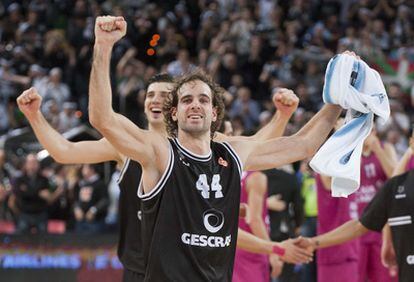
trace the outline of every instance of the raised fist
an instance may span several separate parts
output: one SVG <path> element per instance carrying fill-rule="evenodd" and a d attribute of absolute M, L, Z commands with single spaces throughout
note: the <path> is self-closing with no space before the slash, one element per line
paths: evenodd
<path fill-rule="evenodd" d="M 41 101 L 42 103 L 42 98 L 34 87 L 32 87 L 27 90 L 24 91 L 17 99 L 17 104 L 19 108 L 28 119 L 32 118 L 36 113 L 40 111 Z"/>
<path fill-rule="evenodd" d="M 96 18 L 95 27 L 95 42 L 98 44 L 105 44 L 109 46 L 112 46 L 126 34 L 127 24 L 123 17 L 105 16 L 101 16 Z"/>
<path fill-rule="evenodd" d="M 285 88 L 280 88 L 275 91 L 273 95 L 272 100 L 277 110 L 278 111 L 283 115 L 289 117 L 295 112 L 299 104 L 299 99 L 293 91 L 289 89 Z"/>

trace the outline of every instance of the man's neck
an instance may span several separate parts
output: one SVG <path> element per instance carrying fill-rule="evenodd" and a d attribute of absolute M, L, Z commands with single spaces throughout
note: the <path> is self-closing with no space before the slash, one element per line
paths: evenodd
<path fill-rule="evenodd" d="M 207 155 L 210 153 L 211 149 L 210 144 L 211 140 L 210 136 L 210 132 L 197 136 L 195 136 L 191 134 L 184 131 L 179 130 L 177 138 L 180 144 L 193 153 L 199 155 Z"/>

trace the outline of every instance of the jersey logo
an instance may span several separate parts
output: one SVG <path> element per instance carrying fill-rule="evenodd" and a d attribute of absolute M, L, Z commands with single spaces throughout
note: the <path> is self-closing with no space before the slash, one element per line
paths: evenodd
<path fill-rule="evenodd" d="M 137 213 L 137 217 L 141 222 L 142 218 L 142 212 L 140 209 Z"/>
<path fill-rule="evenodd" d="M 414 263 L 414 255 L 408 255 L 406 259 L 406 260 L 409 265 L 413 265 Z"/>
<path fill-rule="evenodd" d="M 203 217 L 203 222 L 206 229 L 211 233 L 215 233 L 217 232 L 223 227 L 224 223 L 224 217 L 223 213 L 219 211 L 214 209 L 211 209 L 204 212 Z"/>
<path fill-rule="evenodd" d="M 218 163 L 224 167 L 228 167 L 228 162 L 221 157 L 218 159 Z"/>
<path fill-rule="evenodd" d="M 180 156 L 180 160 L 185 166 L 189 167 L 190 165 L 190 163 L 186 162 L 183 157 Z"/>
<path fill-rule="evenodd" d="M 406 194 L 404 193 L 405 191 L 405 187 L 403 185 L 399 185 L 401 186 L 398 186 L 397 191 L 398 194 L 395 195 L 395 199 L 399 199 L 406 198 Z"/>

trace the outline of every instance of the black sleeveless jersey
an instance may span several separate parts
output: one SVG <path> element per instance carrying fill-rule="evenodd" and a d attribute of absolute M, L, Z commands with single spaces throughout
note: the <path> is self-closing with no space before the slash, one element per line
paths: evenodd
<path fill-rule="evenodd" d="M 142 245 L 141 234 L 141 201 L 138 197 L 137 192 L 142 173 L 142 169 L 140 164 L 128 158 L 125 163 L 118 180 L 118 183 L 120 187 L 119 204 L 119 229 L 118 256 L 125 269 L 144 275 L 145 271 Z"/>
<path fill-rule="evenodd" d="M 143 195 L 141 185 L 138 193 L 142 200 L 144 248 L 147 266 L 144 281 L 231 281 L 237 239 L 238 219 L 240 195 L 241 162 L 229 144 L 211 142 L 211 154 L 204 156 L 196 155 L 182 147 L 176 139 L 170 139 L 170 152 L 169 163 L 166 170 L 154 189 L 149 193 Z"/>

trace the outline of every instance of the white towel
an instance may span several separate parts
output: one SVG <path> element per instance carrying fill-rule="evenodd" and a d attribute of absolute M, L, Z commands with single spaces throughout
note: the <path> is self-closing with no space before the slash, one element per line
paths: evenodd
<path fill-rule="evenodd" d="M 373 124 L 374 114 L 378 116 L 383 123 L 389 118 L 390 110 L 388 98 L 380 76 L 376 71 L 372 69 L 364 62 L 346 54 L 342 54 L 334 57 L 329 62 L 325 75 L 325 82 L 323 92 L 323 98 L 325 103 L 337 104 L 348 110 L 344 125 L 329 138 L 318 151 L 309 164 L 316 172 L 332 177 L 331 186 L 332 197 L 346 197 L 354 192 L 358 189 L 360 182 L 360 175 L 361 155 L 364 141 L 371 131 Z"/>

